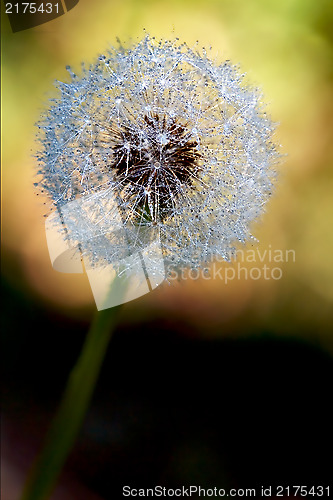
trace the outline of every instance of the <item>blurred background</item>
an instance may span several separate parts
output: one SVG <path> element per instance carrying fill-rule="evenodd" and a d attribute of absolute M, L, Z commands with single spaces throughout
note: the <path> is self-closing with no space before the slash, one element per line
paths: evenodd
<path fill-rule="evenodd" d="M 332 410 L 328 402 L 332 384 L 333 326 L 333 139 L 333 6 L 331 0 L 153 0 L 94 1 L 81 0 L 75 8 L 49 23 L 13 34 L 5 13 L 2 18 L 2 209 L 3 496 L 4 500 L 18 499 L 23 479 L 50 423 L 70 371 L 77 358 L 96 307 L 86 275 L 62 274 L 52 270 L 46 243 L 44 224 L 49 205 L 34 193 L 35 122 L 53 91 L 53 80 L 67 80 L 66 64 L 79 71 L 81 60 L 89 62 L 117 40 L 142 39 L 145 31 L 158 38 L 180 38 L 181 42 L 211 47 L 219 60 L 229 59 L 241 65 L 249 80 L 263 89 L 268 113 L 278 125 L 275 138 L 284 156 L 277 188 L 261 221 L 252 228 L 262 255 L 268 250 L 293 250 L 296 258 L 277 264 L 283 272 L 280 279 L 195 280 L 163 285 L 151 294 L 125 305 L 108 351 L 94 399 L 78 441 L 64 471 L 54 499 L 106 499 L 120 496 L 123 484 L 141 487 L 161 484 L 170 487 L 193 484 L 209 487 L 250 487 L 257 484 L 327 482 L 330 476 L 326 452 L 332 445 Z M 272 266 L 267 253 L 264 262 L 243 266 Z M 224 269 L 237 264 L 220 264 Z"/>

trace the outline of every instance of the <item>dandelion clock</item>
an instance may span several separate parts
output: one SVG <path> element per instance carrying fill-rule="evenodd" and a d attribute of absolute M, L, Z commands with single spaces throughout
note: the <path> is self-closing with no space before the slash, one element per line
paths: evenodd
<path fill-rule="evenodd" d="M 57 95 L 43 113 L 38 124 L 39 132 L 38 172 L 37 187 L 50 196 L 53 210 L 46 220 L 46 233 L 51 260 L 55 269 L 65 272 L 82 272 L 83 261 L 98 309 L 68 383 L 56 417 L 48 433 L 45 446 L 34 464 L 26 484 L 23 500 L 43 500 L 49 497 L 64 463 L 75 441 L 86 412 L 116 320 L 119 308 L 114 306 L 138 297 L 154 289 L 174 270 L 199 268 L 214 258 L 228 259 L 235 244 L 251 239 L 250 225 L 263 211 L 272 191 L 275 164 L 279 156 L 272 141 L 273 126 L 263 109 L 261 93 L 244 83 L 244 75 L 228 61 L 218 65 L 205 52 L 178 42 L 159 41 L 146 37 L 136 45 L 109 49 L 90 66 L 83 65 L 77 76 L 69 67 L 70 81 L 56 83 Z"/>
<path fill-rule="evenodd" d="M 129 50 L 120 45 L 107 51 L 88 67 L 83 64 L 78 76 L 68 67 L 70 81 L 56 83 L 58 94 L 38 123 L 40 147 L 38 155 L 39 173 L 38 186 L 49 194 L 56 209 L 47 221 L 47 234 L 51 259 L 56 269 L 69 272 L 82 272 L 81 257 L 84 262 L 98 309 L 104 309 L 137 297 L 156 287 L 173 269 L 200 267 L 216 256 L 227 260 L 235 244 L 251 239 L 250 225 L 261 214 L 272 191 L 274 168 L 278 155 L 272 140 L 273 125 L 264 111 L 260 92 L 244 83 L 244 75 L 228 61 L 218 64 L 209 58 L 205 50 L 198 51 L 176 41 L 156 41 L 148 36 Z M 112 282 L 122 275 L 126 291 L 119 295 Z"/>

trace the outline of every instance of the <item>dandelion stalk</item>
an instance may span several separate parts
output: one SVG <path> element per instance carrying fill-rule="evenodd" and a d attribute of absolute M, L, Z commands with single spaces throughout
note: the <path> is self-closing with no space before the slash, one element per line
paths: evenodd
<path fill-rule="evenodd" d="M 43 500 L 48 498 L 52 491 L 67 457 L 75 442 L 91 400 L 96 383 L 119 312 L 120 306 L 104 310 L 97 313 L 91 325 L 78 360 L 70 375 L 60 406 L 46 438 L 45 446 L 35 463 L 28 478 L 21 500 Z"/>

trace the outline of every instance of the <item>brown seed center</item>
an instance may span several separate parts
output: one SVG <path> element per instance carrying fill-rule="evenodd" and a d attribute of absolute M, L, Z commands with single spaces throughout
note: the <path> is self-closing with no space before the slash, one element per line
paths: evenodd
<path fill-rule="evenodd" d="M 112 138 L 114 142 L 112 160 L 110 167 L 114 172 L 119 186 L 119 193 L 124 202 L 128 202 L 133 212 L 133 217 L 146 221 L 155 222 L 163 220 L 171 214 L 178 197 L 183 196 L 185 188 L 193 186 L 193 181 L 200 169 L 199 163 L 200 157 L 197 141 L 192 138 L 187 126 L 182 124 L 177 120 L 155 114 L 151 116 L 144 116 L 141 130 L 133 129 L 129 126 L 122 126 Z"/>

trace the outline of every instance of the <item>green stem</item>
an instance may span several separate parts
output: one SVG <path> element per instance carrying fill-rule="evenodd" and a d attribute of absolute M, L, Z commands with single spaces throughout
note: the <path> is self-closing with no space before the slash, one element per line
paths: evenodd
<path fill-rule="evenodd" d="M 28 478 L 21 500 L 44 500 L 49 497 L 55 485 L 62 468 L 78 434 L 92 396 L 94 389 L 120 307 L 115 307 L 97 313 L 85 340 L 83 348 L 76 364 L 70 375 L 58 412 L 47 435 L 45 446 L 35 463 Z"/>

